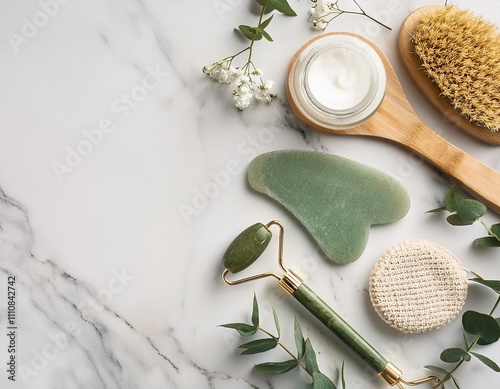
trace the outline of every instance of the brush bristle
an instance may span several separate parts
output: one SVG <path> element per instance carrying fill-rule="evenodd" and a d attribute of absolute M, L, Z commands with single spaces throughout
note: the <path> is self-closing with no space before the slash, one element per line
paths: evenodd
<path fill-rule="evenodd" d="M 423 69 L 432 81 L 436 83 L 444 96 L 448 98 L 456 110 L 471 121 L 494 132 L 500 131 L 500 36 L 495 26 L 468 11 L 459 9 L 453 6 L 446 6 L 421 19 L 413 38 L 415 50 L 421 61 Z"/>

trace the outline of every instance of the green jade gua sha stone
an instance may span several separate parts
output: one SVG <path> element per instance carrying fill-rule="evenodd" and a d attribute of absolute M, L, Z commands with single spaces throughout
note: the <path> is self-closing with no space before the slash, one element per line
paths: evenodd
<path fill-rule="evenodd" d="M 329 259 L 338 264 L 346 264 L 355 261 L 362 255 L 367 243 L 371 225 L 395 222 L 405 216 L 409 209 L 410 201 L 407 192 L 399 182 L 383 172 L 354 161 L 326 153 L 307 151 L 288 150 L 265 153 L 255 158 L 250 164 L 248 171 L 248 180 L 252 189 L 267 195 L 282 205 L 296 217 L 309 232 Z"/>

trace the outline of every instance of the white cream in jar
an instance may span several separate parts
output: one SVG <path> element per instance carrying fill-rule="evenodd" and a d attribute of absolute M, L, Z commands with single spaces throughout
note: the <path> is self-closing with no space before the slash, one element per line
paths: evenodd
<path fill-rule="evenodd" d="M 346 129 L 359 125 L 371 116 L 379 106 L 385 94 L 386 82 L 386 75 L 383 62 L 373 47 L 361 38 L 353 34 L 331 33 L 319 36 L 304 45 L 292 60 L 289 71 L 287 87 L 288 96 L 292 107 L 298 116 L 307 123 L 321 129 Z"/>

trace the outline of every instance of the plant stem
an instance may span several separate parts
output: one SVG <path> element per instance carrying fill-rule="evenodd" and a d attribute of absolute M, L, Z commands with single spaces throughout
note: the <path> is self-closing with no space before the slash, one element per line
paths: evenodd
<path fill-rule="evenodd" d="M 357 12 L 353 12 L 345 11 L 345 13 L 360 14 L 365 16 L 378 24 L 383 27 L 391 31 L 392 31 L 392 28 L 388 26 L 377 20 L 371 16 L 366 13 L 358 3 L 356 0 L 353 0 L 353 1 L 359 9 L 361 12 L 362 13 Z"/>
<path fill-rule="evenodd" d="M 500 237 L 496 235 L 486 223 L 480 218 L 479 217 L 479 221 L 487 231 L 490 236 L 494 238 L 500 242 Z"/>
<path fill-rule="evenodd" d="M 444 377 L 442 381 L 443 383 L 449 380 L 455 371 L 457 371 L 460 366 L 466 361 L 463 357 L 452 370 L 448 372 L 446 376 Z M 469 353 L 474 347 L 478 342 L 480 340 L 480 336 L 476 336 L 476 337 L 469 347 L 467 348 L 466 352 Z M 500 303 L 500 296 L 499 296 L 489 314 L 491 317 L 495 311 Z"/>
<path fill-rule="evenodd" d="M 275 336 L 268 331 L 260 327 L 258 327 L 259 330 L 277 341 L 277 344 L 289 355 L 296 361 L 297 361 L 298 366 L 300 366 L 306 373 L 312 377 L 312 376 L 307 370 L 305 366 L 303 366 L 299 359 L 282 343 L 281 342 L 278 337 Z"/>
<path fill-rule="evenodd" d="M 248 58 L 246 63 L 242 68 L 242 69 L 249 68 L 250 64 L 252 64 L 252 60 L 251 60 L 253 52 L 253 46 L 256 40 L 257 35 L 259 32 L 260 27 L 265 13 L 265 9 L 267 5 L 268 1 L 266 0 L 262 6 L 262 8 L 260 14 L 257 28 L 253 38 L 250 44 L 247 48 L 240 52 L 241 53 L 246 50 L 249 50 Z"/>

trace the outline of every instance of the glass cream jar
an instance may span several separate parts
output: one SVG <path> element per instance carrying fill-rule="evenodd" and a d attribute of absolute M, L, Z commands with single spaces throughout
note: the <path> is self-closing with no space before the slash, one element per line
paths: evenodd
<path fill-rule="evenodd" d="M 289 102 L 297 116 L 306 123 L 318 129 L 335 130 L 341 130 L 354 127 L 362 123 L 375 113 L 385 95 L 387 80 L 384 64 L 377 52 L 369 43 L 359 36 L 348 33 L 329 33 L 317 36 L 301 47 L 290 63 L 287 82 L 287 91 Z"/>

